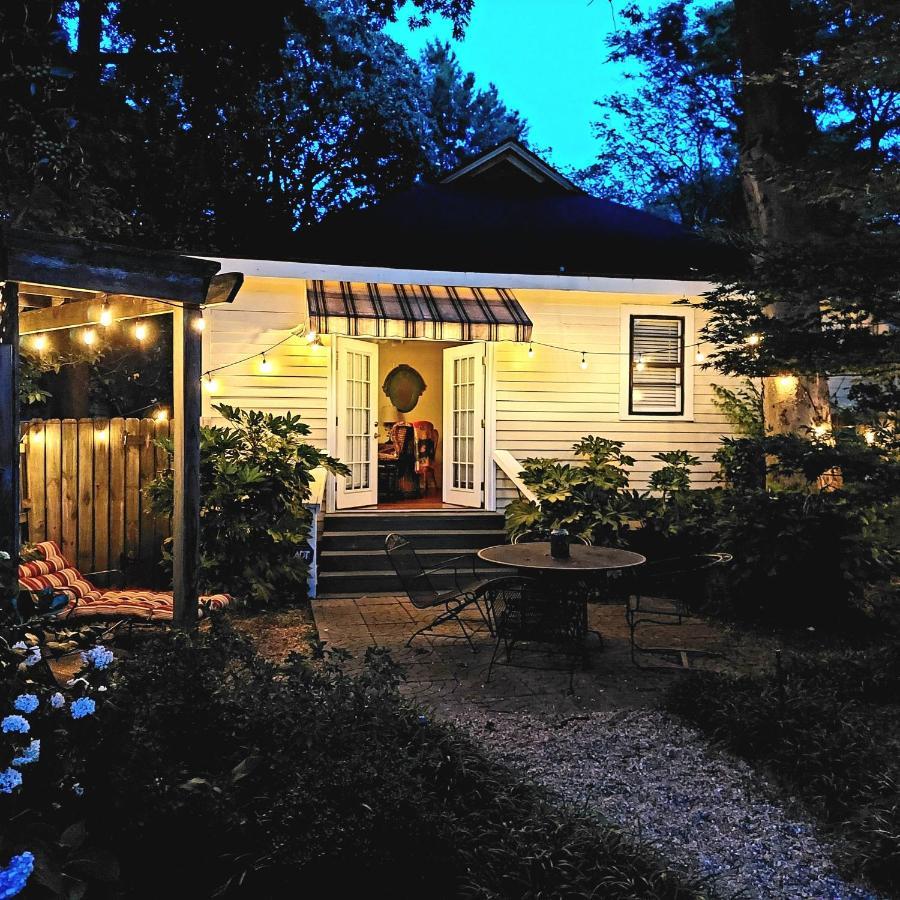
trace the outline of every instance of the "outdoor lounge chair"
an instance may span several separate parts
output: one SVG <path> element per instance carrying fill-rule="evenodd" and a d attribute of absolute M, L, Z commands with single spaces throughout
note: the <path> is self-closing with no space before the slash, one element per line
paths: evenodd
<path fill-rule="evenodd" d="M 431 622 L 416 631 L 407 641 L 407 646 L 419 635 L 433 633 L 436 627 L 448 622 L 456 622 L 463 635 L 439 633 L 442 637 L 466 639 L 473 652 L 477 652 L 469 630 L 460 616 L 461 612 L 471 605 L 476 607 L 489 631 L 494 634 L 489 609 L 484 599 L 486 593 L 499 578 L 485 578 L 477 576 L 474 556 L 461 556 L 452 558 L 427 570 L 423 568 L 415 550 L 408 539 L 394 532 L 386 537 L 385 550 L 412 604 L 418 609 L 444 609 Z M 443 590 L 437 589 L 432 581 L 432 575 L 447 574 L 452 576 L 453 586 Z"/>
<path fill-rule="evenodd" d="M 173 596 L 171 591 L 98 589 L 70 562 L 65 558 L 56 542 L 48 541 L 35 545 L 42 558 L 18 566 L 19 585 L 23 588 L 36 593 L 49 588 L 70 598 L 68 603 L 55 614 L 60 618 L 114 617 L 154 622 L 170 621 L 173 616 Z M 221 610 L 235 602 L 228 594 L 216 594 L 199 598 L 199 611 L 201 618 L 212 611 Z"/>
<path fill-rule="evenodd" d="M 636 666 L 643 668 L 690 668 L 696 658 L 720 655 L 707 649 L 673 646 L 647 646 L 640 644 L 637 638 L 637 631 L 640 625 L 681 626 L 685 619 L 694 615 L 691 606 L 706 598 L 710 579 L 715 569 L 729 562 L 732 557 L 724 553 L 712 553 L 647 562 L 631 575 L 631 589 L 626 601 L 626 620 L 629 628 L 631 659 Z M 642 657 L 649 657 L 657 661 L 645 663 Z"/>

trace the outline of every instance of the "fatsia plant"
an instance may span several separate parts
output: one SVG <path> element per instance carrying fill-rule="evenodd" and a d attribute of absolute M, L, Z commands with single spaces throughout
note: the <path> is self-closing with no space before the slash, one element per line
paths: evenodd
<path fill-rule="evenodd" d="M 535 458 L 525 459 L 522 464 L 522 481 L 535 493 L 536 501 L 521 499 L 510 504 L 506 513 L 507 530 L 512 537 L 564 528 L 571 534 L 586 538 L 595 543 L 620 544 L 627 530 L 638 500 L 638 493 L 629 490 L 629 469 L 634 463 L 634 459 L 623 453 L 623 442 L 587 435 L 572 447 L 577 462 L 571 463 Z"/>
<path fill-rule="evenodd" d="M 313 471 L 320 466 L 335 474 L 350 474 L 345 466 L 307 442 L 311 429 L 296 415 L 278 416 L 257 411 L 245 411 L 224 404 L 214 407 L 228 424 L 201 428 L 201 590 L 226 591 L 253 604 L 266 604 L 305 597 L 308 566 L 299 554 L 305 547 L 311 524 L 311 513 L 306 504 L 310 497 Z M 147 490 L 156 514 L 173 514 L 173 473 L 169 471 L 160 474 Z M 163 440 L 160 444 L 171 453 L 171 441 Z"/>

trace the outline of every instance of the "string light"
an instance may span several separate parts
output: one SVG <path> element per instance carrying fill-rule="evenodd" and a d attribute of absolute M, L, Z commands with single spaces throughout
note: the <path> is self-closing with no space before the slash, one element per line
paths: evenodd
<path fill-rule="evenodd" d="M 108 429 L 102 428 L 95 431 L 95 440 L 101 443 L 107 442 L 108 434 Z"/>
<path fill-rule="evenodd" d="M 586 355 L 586 351 L 582 351 L 582 358 L 581 356 L 580 366 L 582 370 L 586 370 L 588 367 L 588 363 Z"/>
<path fill-rule="evenodd" d="M 701 350 L 697 350 L 695 355 L 695 359 L 696 363 L 700 364 L 705 361 L 705 355 Z"/>
<path fill-rule="evenodd" d="M 318 341 L 318 336 L 316 331 L 314 328 L 310 328 L 307 333 L 305 338 L 308 344 L 314 343 Z"/>
<path fill-rule="evenodd" d="M 635 365 L 635 369 L 639 372 L 643 372 L 645 368 L 645 363 L 643 353 L 640 353 L 637 361 Z"/>
<path fill-rule="evenodd" d="M 139 320 L 134 328 L 134 336 L 138 342 L 143 343 L 146 339 L 148 335 L 148 329 L 146 323 Z"/>
<path fill-rule="evenodd" d="M 206 379 L 203 383 L 203 386 L 206 391 L 211 394 L 215 394 L 218 390 L 219 384 L 218 380 L 212 377 L 211 373 L 207 373 Z"/>
<path fill-rule="evenodd" d="M 48 344 L 48 339 L 46 335 L 42 334 L 37 334 L 32 341 L 32 346 L 36 351 L 41 352 L 47 348 Z"/>
<path fill-rule="evenodd" d="M 820 438 L 827 434 L 829 430 L 827 423 L 818 423 L 813 426 L 813 432 L 815 436 Z"/>
<path fill-rule="evenodd" d="M 757 346 L 760 342 L 760 335 L 755 333 L 751 333 L 747 338 L 747 344 L 751 346 Z"/>
<path fill-rule="evenodd" d="M 112 324 L 113 320 L 112 312 L 109 305 L 108 301 L 104 301 L 101 310 L 99 320 L 100 324 L 104 327 L 108 327 Z"/>
<path fill-rule="evenodd" d="M 272 372 L 272 364 L 266 357 L 264 352 L 259 366 L 259 371 L 265 374 Z"/>
<path fill-rule="evenodd" d="M 870 446 L 874 445 L 876 438 L 876 434 L 872 429 L 867 429 L 864 433 L 864 438 L 867 444 Z"/>
<path fill-rule="evenodd" d="M 91 328 L 87 328 L 82 331 L 81 338 L 83 343 L 88 346 L 92 346 L 96 341 L 97 336 L 95 331 Z"/>
<path fill-rule="evenodd" d="M 168 412 L 166 409 L 161 407 L 154 414 L 153 419 L 158 423 L 162 423 L 168 421 Z"/>
<path fill-rule="evenodd" d="M 530 343 L 528 349 L 527 354 L 530 359 L 534 357 L 535 353 L 533 345 L 533 343 Z"/>
<path fill-rule="evenodd" d="M 206 325 L 202 310 L 200 310 L 198 316 L 193 321 L 193 328 L 197 331 L 202 333 L 205 329 Z"/>
<path fill-rule="evenodd" d="M 324 346 L 318 337 L 310 344 L 310 348 L 313 353 L 316 353 Z"/>
<path fill-rule="evenodd" d="M 30 430 L 28 433 L 29 442 L 33 442 L 39 444 L 43 442 L 44 438 L 44 433 L 42 429 L 39 428 L 35 430 Z"/>
<path fill-rule="evenodd" d="M 797 388 L 798 380 L 796 376 L 788 374 L 784 374 L 777 378 L 777 383 L 780 388 L 786 392 L 793 392 Z"/>

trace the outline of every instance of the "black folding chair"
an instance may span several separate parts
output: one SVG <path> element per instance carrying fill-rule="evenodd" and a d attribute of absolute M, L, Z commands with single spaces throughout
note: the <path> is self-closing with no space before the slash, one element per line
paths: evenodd
<path fill-rule="evenodd" d="M 414 548 L 408 539 L 394 532 L 386 537 L 385 549 L 412 604 L 418 609 L 444 608 L 442 612 L 429 623 L 416 631 L 407 642 L 407 647 L 418 635 L 427 634 L 457 639 L 462 637 L 467 640 L 473 652 L 477 652 L 477 648 L 472 641 L 470 632 L 460 615 L 468 606 L 475 606 L 490 633 L 494 633 L 489 606 L 484 601 L 486 591 L 499 579 L 479 577 L 475 570 L 475 557 L 470 555 L 455 557 L 426 570 L 421 564 Z M 453 587 L 441 590 L 435 587 L 432 576 L 445 574 L 452 576 Z M 462 632 L 462 636 L 434 632 L 435 628 L 448 622 L 455 622 Z"/>
<path fill-rule="evenodd" d="M 626 618 L 630 635 L 631 661 L 640 668 L 690 668 L 694 659 L 722 655 L 712 650 L 686 647 L 641 645 L 636 636 L 640 625 L 681 626 L 686 618 L 696 614 L 696 604 L 707 597 L 711 579 L 717 569 L 731 561 L 732 557 L 725 553 L 710 553 L 648 562 L 634 571 L 631 577 L 631 588 L 626 601 Z M 664 660 L 671 657 L 674 664 L 657 663 L 647 665 L 640 660 L 641 655 Z"/>

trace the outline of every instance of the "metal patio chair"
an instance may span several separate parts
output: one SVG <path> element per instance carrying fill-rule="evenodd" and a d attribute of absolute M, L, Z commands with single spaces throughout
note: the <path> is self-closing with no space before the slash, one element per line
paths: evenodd
<path fill-rule="evenodd" d="M 490 611 L 485 598 L 486 591 L 499 579 L 479 577 L 475 570 L 475 557 L 469 555 L 454 557 L 426 570 L 422 565 L 411 542 L 401 535 L 392 532 L 385 539 L 385 550 L 412 604 L 418 609 L 444 608 L 431 622 L 416 631 L 406 642 L 407 647 L 419 635 L 433 633 L 436 627 L 448 622 L 455 622 L 462 632 L 461 636 L 439 633 L 442 637 L 466 639 L 474 653 L 478 651 L 472 640 L 471 633 L 459 613 L 471 606 L 475 606 L 490 633 L 494 634 Z M 433 575 L 451 574 L 454 585 L 448 589 L 439 590 L 431 579 Z"/>
<path fill-rule="evenodd" d="M 647 646 L 640 644 L 637 638 L 637 631 L 640 625 L 681 626 L 685 619 L 695 615 L 691 605 L 706 597 L 710 581 L 716 570 L 731 561 L 731 555 L 724 553 L 709 553 L 648 562 L 631 575 L 630 590 L 626 599 L 626 621 L 629 629 L 631 661 L 639 668 L 690 668 L 694 659 L 722 655 L 715 651 L 697 648 L 669 646 Z M 675 664 L 656 663 L 647 665 L 640 660 L 641 655 L 664 660 L 671 657 Z"/>

